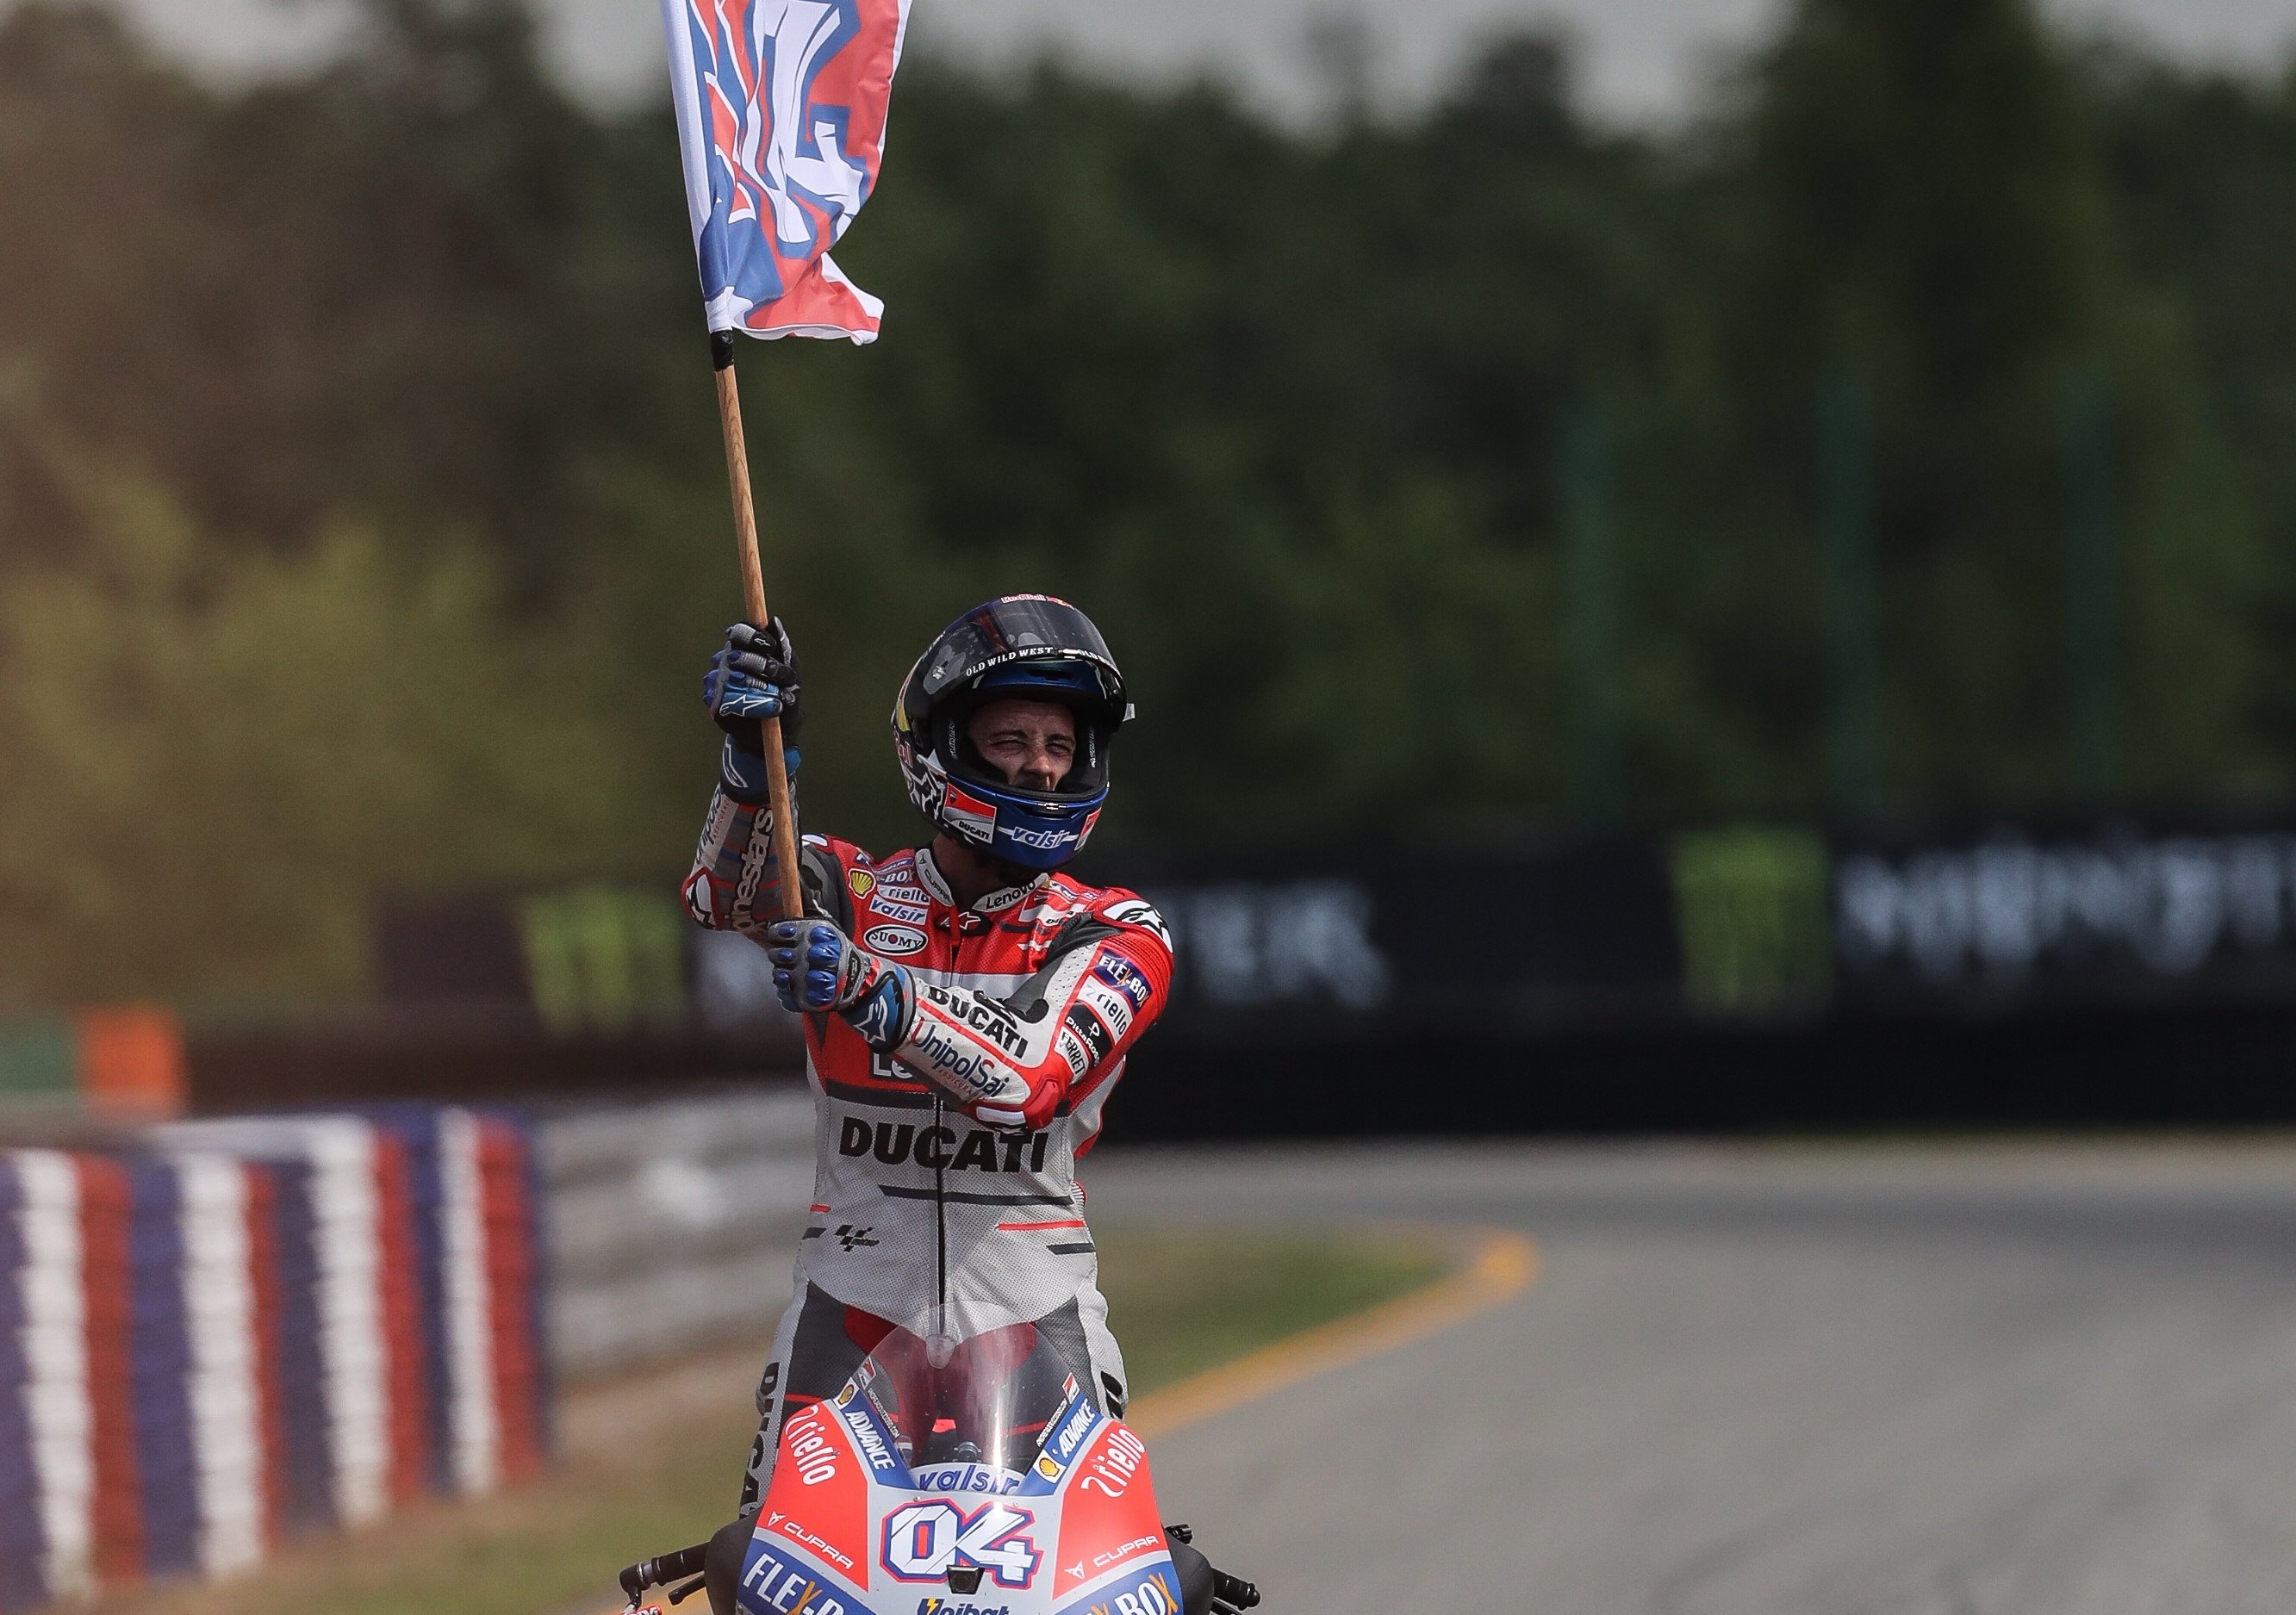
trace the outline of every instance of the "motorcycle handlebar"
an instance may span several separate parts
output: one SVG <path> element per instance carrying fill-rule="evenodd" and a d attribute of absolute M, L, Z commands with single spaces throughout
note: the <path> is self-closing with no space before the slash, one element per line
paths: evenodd
<path fill-rule="evenodd" d="M 1213 1574 L 1215 1600 L 1239 1611 L 1250 1610 L 1261 1603 L 1260 1594 L 1254 1584 L 1232 1576 L 1215 1569 Z"/>
<path fill-rule="evenodd" d="M 633 1604 L 649 1586 L 665 1586 L 701 1573 L 709 1545 L 707 1542 L 671 1554 L 626 1567 L 619 1574 L 619 1585 Z"/>

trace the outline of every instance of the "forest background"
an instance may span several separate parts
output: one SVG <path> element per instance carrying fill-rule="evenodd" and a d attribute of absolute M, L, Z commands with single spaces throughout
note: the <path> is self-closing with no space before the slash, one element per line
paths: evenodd
<path fill-rule="evenodd" d="M 1800 0 L 1767 46 L 1717 80 L 1696 122 L 1665 135 L 1601 127 L 1574 104 L 1567 50 L 1535 34 L 1495 39 L 1436 106 L 1379 116 L 1338 53 L 1327 115 L 1312 128 L 1273 125 L 1218 84 L 1149 91 L 1046 65 L 994 78 L 914 57 L 903 67 L 882 190 L 838 256 L 890 308 L 874 348 L 785 343 L 742 354 L 772 588 L 805 657 L 807 821 L 885 848 L 914 834 L 882 728 L 898 674 L 942 621 L 994 591 L 1043 588 L 1087 605 L 1138 692 L 1104 839 L 1112 848 L 1478 842 L 1598 824 L 2152 805 L 2269 811 L 2296 782 L 2296 74 L 2237 78 L 2051 34 L 2021 0 Z M 139 994 L 197 1004 L 357 996 L 378 894 L 601 878 L 674 881 L 696 831 L 714 760 L 698 675 L 738 599 L 717 430 L 668 109 L 601 112 L 552 82 L 517 0 L 370 0 L 363 48 L 313 77 L 222 91 L 148 53 L 102 11 L 32 0 L 0 19 L 0 1011 Z M 1871 492 L 1872 620 L 1829 608 L 1825 492 L 1848 398 L 1866 425 L 1847 451 Z M 2110 701 L 2079 714 L 2066 509 L 2109 510 L 2109 567 L 2086 619 L 2109 648 Z M 1846 794 L 1838 720 L 1844 633 L 1872 646 L 1870 768 Z M 1616 712 L 1608 779 L 1587 779 L 1588 701 Z M 2097 443 L 2090 487 L 2068 490 L 2080 420 Z"/>

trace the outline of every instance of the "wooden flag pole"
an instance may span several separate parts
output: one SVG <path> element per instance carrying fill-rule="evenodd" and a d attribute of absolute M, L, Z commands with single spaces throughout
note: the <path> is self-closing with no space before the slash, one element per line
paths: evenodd
<path fill-rule="evenodd" d="M 711 335 L 711 348 L 748 620 L 762 629 L 771 620 L 764 584 L 741 407 L 734 361 L 735 333 L 718 331 Z M 783 917 L 803 918 L 803 897 L 799 872 L 797 832 L 780 719 L 778 716 L 761 719 L 775 863 L 780 873 Z"/>

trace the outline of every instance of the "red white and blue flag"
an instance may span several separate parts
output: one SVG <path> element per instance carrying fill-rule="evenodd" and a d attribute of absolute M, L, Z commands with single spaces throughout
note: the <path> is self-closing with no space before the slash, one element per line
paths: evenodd
<path fill-rule="evenodd" d="M 770 338 L 790 335 L 874 340 L 882 303 L 849 281 L 826 254 L 873 192 L 881 165 L 890 92 L 909 13 L 909 0 L 661 0 L 688 201 L 709 328 Z"/>

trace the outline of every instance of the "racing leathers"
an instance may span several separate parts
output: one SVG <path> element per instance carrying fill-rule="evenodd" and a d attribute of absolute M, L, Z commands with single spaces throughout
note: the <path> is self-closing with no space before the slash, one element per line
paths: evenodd
<path fill-rule="evenodd" d="M 784 1419 L 810 1401 L 832 1395 L 891 1324 L 913 1327 L 941 1308 L 937 1329 L 964 1340 L 1014 1324 L 1035 1327 L 1113 1412 L 1127 1399 L 1121 1357 L 1110 1332 L 1075 1163 L 1091 1148 L 1129 1048 L 1164 1005 L 1173 963 L 1168 933 L 1152 906 L 1129 890 L 1092 888 L 1054 871 L 960 906 L 926 847 L 878 862 L 850 842 L 808 835 L 800 857 L 807 912 L 831 923 L 901 987 L 852 1010 L 801 1018 L 817 1118 L 816 1188 L 798 1255 L 794 1291 L 758 1390 L 760 1425 L 742 1495 L 745 1509 L 763 1496 Z M 684 894 L 694 921 L 762 940 L 781 904 L 767 808 L 736 800 L 719 790 Z"/>

